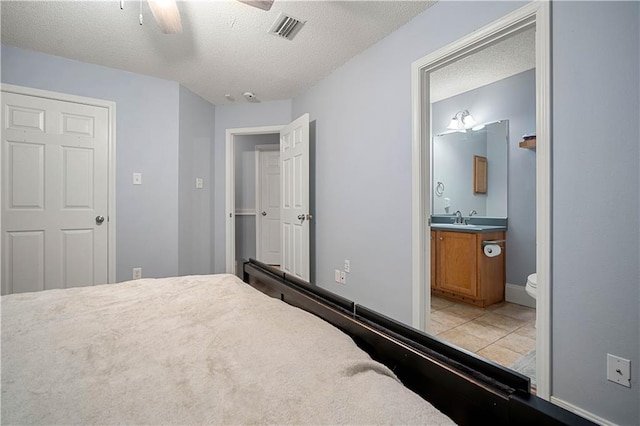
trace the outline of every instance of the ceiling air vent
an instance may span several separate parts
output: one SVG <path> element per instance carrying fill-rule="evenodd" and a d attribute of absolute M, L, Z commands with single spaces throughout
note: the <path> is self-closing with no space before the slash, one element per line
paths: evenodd
<path fill-rule="evenodd" d="M 291 40 L 292 40 L 300 30 L 306 21 L 302 21 L 287 15 L 281 13 L 277 19 L 271 27 L 268 33 Z"/>

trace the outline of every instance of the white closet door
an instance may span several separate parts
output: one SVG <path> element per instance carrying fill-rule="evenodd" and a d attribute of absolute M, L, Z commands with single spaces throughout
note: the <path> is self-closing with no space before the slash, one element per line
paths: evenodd
<path fill-rule="evenodd" d="M 108 110 L 104 108 L 31 96 L 2 92 L 2 194 L 3 198 L 2 225 L 3 262 L 2 293 L 5 294 L 106 283 L 108 262 Z"/>
<path fill-rule="evenodd" d="M 258 230 L 257 259 L 265 263 L 273 265 L 281 265 L 280 198 L 280 152 L 276 150 L 274 151 L 257 151 L 259 158 L 259 192 L 258 196 L 259 202 L 257 214 L 259 223 Z"/>

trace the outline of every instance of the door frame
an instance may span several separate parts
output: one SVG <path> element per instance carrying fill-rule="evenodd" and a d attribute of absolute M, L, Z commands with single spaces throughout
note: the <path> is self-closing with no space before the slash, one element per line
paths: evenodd
<path fill-rule="evenodd" d="M 91 106 L 105 108 L 108 114 L 108 153 L 107 157 L 108 167 L 107 174 L 108 172 L 107 229 L 107 283 L 116 283 L 116 199 L 115 195 L 116 185 L 116 102 L 86 97 L 51 91 L 38 89 L 10 84 L 2 83 L 0 89 L 4 92 L 42 98 Z M 0 213 L 2 210 L 2 204 L 5 198 L 0 196 Z M 2 162 L 2 151 L 0 148 L 0 165 Z M 0 250 L 0 259 L 2 259 L 2 253 Z"/>
<path fill-rule="evenodd" d="M 473 51 L 523 28 L 535 26 L 536 32 L 536 131 L 537 135 L 536 170 L 536 271 L 538 279 L 537 293 L 536 363 L 537 395 L 549 401 L 551 393 L 551 318 L 550 314 L 551 292 L 551 138 L 550 4 L 546 1 L 534 1 L 486 26 L 412 63 L 412 267 L 412 326 L 425 331 L 429 328 L 428 311 L 430 296 L 427 285 L 430 281 L 430 260 L 429 227 L 431 183 L 430 156 L 431 136 L 429 72 L 466 55 Z"/>
<path fill-rule="evenodd" d="M 236 249 L 235 238 L 235 215 L 236 217 L 235 207 L 235 136 L 245 136 L 271 134 L 278 134 L 286 125 L 275 125 L 273 126 L 267 126 L 240 128 L 234 128 L 226 129 L 225 147 L 226 151 L 226 157 L 225 198 L 225 223 L 226 235 L 225 272 L 231 274 L 236 274 L 236 258 L 235 253 Z"/>
<path fill-rule="evenodd" d="M 260 247 L 261 223 L 260 216 L 260 194 L 262 183 L 261 184 L 260 174 L 262 170 L 261 163 L 261 155 L 266 152 L 279 151 L 279 144 L 264 144 L 255 146 L 256 157 L 255 155 L 255 166 L 256 170 L 255 175 L 255 208 L 256 216 L 255 214 L 256 226 L 256 257 L 259 261 L 262 257 L 262 251 Z M 279 255 L 282 256 L 282 251 Z"/>

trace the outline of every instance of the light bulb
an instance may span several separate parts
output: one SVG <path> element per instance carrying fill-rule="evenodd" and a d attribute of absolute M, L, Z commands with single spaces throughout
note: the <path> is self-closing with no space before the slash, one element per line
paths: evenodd
<path fill-rule="evenodd" d="M 467 128 L 473 127 L 476 123 L 472 116 L 467 112 L 465 116 L 465 114 L 463 114 L 463 118 L 462 120 L 464 124 L 464 127 Z"/>

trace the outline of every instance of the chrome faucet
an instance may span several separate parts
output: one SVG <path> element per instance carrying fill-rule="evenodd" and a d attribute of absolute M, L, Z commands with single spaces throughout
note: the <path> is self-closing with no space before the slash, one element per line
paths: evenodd
<path fill-rule="evenodd" d="M 463 218 L 461 213 L 458 209 L 455 213 L 456 217 L 454 223 L 455 224 L 464 224 Z"/>
<path fill-rule="evenodd" d="M 471 216 L 476 215 L 478 214 L 476 210 L 474 209 L 475 210 L 471 210 L 469 214 L 469 217 L 473 217 Z"/>

